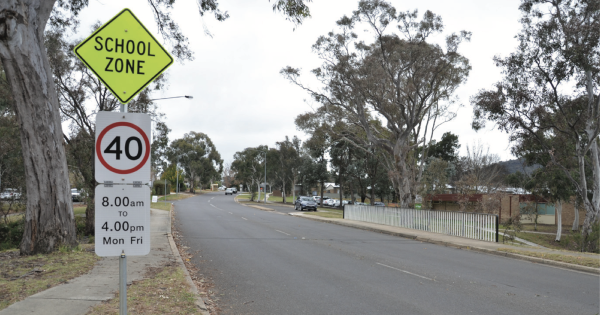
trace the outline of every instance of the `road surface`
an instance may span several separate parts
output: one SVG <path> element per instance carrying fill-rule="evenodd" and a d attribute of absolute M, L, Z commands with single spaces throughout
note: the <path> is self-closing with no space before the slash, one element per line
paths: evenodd
<path fill-rule="evenodd" d="M 300 218 L 279 212 L 264 211 L 238 204 L 234 200 L 235 196 L 226 196 L 222 193 L 213 193 L 178 201 L 175 208 L 178 228 L 191 253 L 197 252 L 192 261 L 214 284 L 213 290 L 222 314 L 597 314 L 599 310 L 600 281 L 598 276 L 519 260 L 430 244 L 388 235 Z"/>

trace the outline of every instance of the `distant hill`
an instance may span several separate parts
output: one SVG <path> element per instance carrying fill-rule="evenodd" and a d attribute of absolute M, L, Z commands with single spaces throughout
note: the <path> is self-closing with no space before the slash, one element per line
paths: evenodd
<path fill-rule="evenodd" d="M 513 159 L 515 160 L 511 160 L 499 162 L 499 164 L 505 166 L 507 172 L 510 174 L 516 173 L 518 171 L 524 173 L 530 174 L 535 170 L 541 167 L 540 165 L 526 166 L 524 166 L 524 159 Z"/>

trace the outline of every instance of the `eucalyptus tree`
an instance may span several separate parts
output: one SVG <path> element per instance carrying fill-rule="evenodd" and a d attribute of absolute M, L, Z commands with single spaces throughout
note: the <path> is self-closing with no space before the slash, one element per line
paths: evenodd
<path fill-rule="evenodd" d="M 600 115 L 600 2 L 596 0 L 524 0 L 520 6 L 522 30 L 517 36 L 520 46 L 507 58 L 495 57 L 494 61 L 502 70 L 504 78 L 489 90 L 483 90 L 473 97 L 474 113 L 473 128 L 482 128 L 487 120 L 493 121 L 500 129 L 510 134 L 512 140 L 518 143 L 522 138 L 531 138 L 542 147 L 539 154 L 547 155 L 548 159 L 561 170 L 574 186 L 586 212 L 583 231 L 586 235 L 591 232 L 591 226 L 599 221 L 600 207 L 600 159 L 599 155 Z M 574 170 L 569 167 L 569 159 L 563 158 L 569 155 L 577 161 L 577 166 Z M 572 144 L 573 151 L 567 151 L 568 144 Z M 592 177 L 585 176 L 591 168 Z M 555 142 L 559 137 L 563 141 Z"/>
<path fill-rule="evenodd" d="M 260 182 L 263 180 L 265 175 L 264 170 L 264 157 L 261 152 L 265 152 L 269 149 L 265 146 L 262 145 L 255 148 L 251 147 L 247 148 L 242 151 L 239 151 L 234 154 L 234 160 L 231 165 L 232 170 L 235 172 L 235 179 L 248 187 L 251 193 L 251 200 L 254 200 L 258 191 Z M 257 191 L 254 191 L 255 187 Z"/>
<path fill-rule="evenodd" d="M 267 176 L 276 180 L 281 187 L 283 203 L 286 203 L 286 196 L 288 195 L 288 191 L 286 188 L 290 187 L 292 198 L 295 199 L 295 186 L 299 176 L 300 160 L 300 156 L 299 149 L 301 145 L 301 140 L 295 136 L 291 140 L 286 136 L 284 140 L 276 143 L 276 148 L 269 150 L 267 167 L 271 170 Z"/>
<path fill-rule="evenodd" d="M 205 181 L 220 174 L 223 170 L 223 162 L 218 151 L 210 138 L 206 134 L 192 131 L 189 133 L 184 134 L 183 138 L 174 140 L 171 144 L 169 153 L 172 164 L 181 164 L 186 174 L 190 180 L 190 188 L 192 192 L 194 191 L 196 178 L 200 184 L 200 189 L 202 189 L 203 180 Z"/>
<path fill-rule="evenodd" d="M 334 133 L 363 148 L 374 146 L 386 151 L 386 166 L 400 198 L 400 205 L 406 207 L 411 199 L 420 170 L 413 152 L 417 146 L 428 140 L 424 130 L 429 130 L 429 140 L 435 127 L 455 115 L 444 116 L 450 110 L 454 100 L 453 95 L 457 87 L 465 81 L 470 69 L 469 61 L 457 51 L 462 41 L 470 40 L 470 33 L 464 31 L 446 36 L 446 49 L 429 41 L 429 36 L 444 31 L 441 17 L 429 11 L 425 12 L 422 19 L 418 21 L 418 12 L 399 12 L 387 2 L 376 0 L 362 0 L 351 17 L 343 16 L 337 23 L 339 30 L 320 37 L 312 48 L 323 62 L 322 66 L 312 71 L 322 85 L 322 89 L 314 89 L 300 83 L 300 70 L 288 67 L 281 71 L 290 81 L 307 91 L 320 106 L 311 115 L 330 121 L 329 132 Z M 365 26 L 371 30 L 372 40 L 369 44 L 358 39 L 355 29 L 363 30 Z"/>
<path fill-rule="evenodd" d="M 21 198 L 17 199 L 8 199 L 4 200 L 0 199 L 0 216 L 4 216 L 4 220 L 8 220 L 7 214 L 14 210 L 14 206 L 22 204 L 26 197 L 25 182 L 22 157 L 21 148 L 21 144 L 19 140 L 19 128 L 15 114 L 10 105 L 10 95 L 6 93 L 7 91 L 6 81 L 0 76 L 0 192 L 3 192 L 7 188 L 17 189 L 21 194 Z"/>
<path fill-rule="evenodd" d="M 75 229 L 70 192 L 66 154 L 64 148 L 58 96 L 46 50 L 44 33 L 47 25 L 65 25 L 76 26 L 79 13 L 88 6 L 89 0 L 15 0 L 13 1 L 0 1 L 0 58 L 9 83 L 12 101 L 19 123 L 25 173 L 28 194 L 25 230 L 21 250 L 21 254 L 29 254 L 49 252 L 61 244 L 75 244 Z M 147 0 L 153 11 L 158 31 L 171 49 L 172 54 L 179 60 L 188 60 L 193 58 L 192 52 L 189 48 L 187 38 L 172 17 L 171 12 L 176 0 Z M 273 10 L 283 12 L 287 18 L 298 24 L 311 14 L 305 3 L 310 0 L 277 0 L 272 3 Z M 228 12 L 221 12 L 217 0 L 197 0 L 200 15 L 211 13 L 221 22 L 229 17 Z"/>

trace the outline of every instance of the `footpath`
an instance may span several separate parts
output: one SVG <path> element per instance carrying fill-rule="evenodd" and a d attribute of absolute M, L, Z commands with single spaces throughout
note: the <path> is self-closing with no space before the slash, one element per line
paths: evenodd
<path fill-rule="evenodd" d="M 0 315 L 42 314 L 47 315 L 84 315 L 95 305 L 113 298 L 118 291 L 119 277 L 119 257 L 106 257 L 97 262 L 91 272 L 71 280 L 66 283 L 35 294 L 0 311 Z M 133 281 L 144 280 L 144 275 L 149 267 L 159 267 L 171 263 L 177 263 L 183 270 L 191 291 L 197 297 L 196 304 L 203 315 L 209 314 L 180 256 L 171 234 L 171 220 L 170 211 L 151 209 L 151 249 L 149 254 L 145 256 L 127 256 L 127 277 L 128 285 Z"/>
<path fill-rule="evenodd" d="M 333 218 L 327 218 L 310 214 L 310 212 L 291 212 L 290 215 L 301 217 L 308 219 L 377 232 L 434 244 L 468 250 L 472 250 L 500 256 L 509 257 L 552 266 L 600 275 L 600 269 L 553 260 L 523 255 L 505 251 L 524 251 L 537 253 L 547 255 L 563 255 L 577 257 L 583 257 L 595 259 L 600 259 L 600 255 L 591 253 L 585 253 L 551 249 L 542 247 L 524 246 L 516 246 L 500 243 L 494 243 L 430 232 L 410 229 L 352 220 Z M 269 211 L 277 211 L 268 206 L 274 206 L 294 208 L 293 206 L 279 203 L 269 203 L 258 205 L 245 205 L 259 209 Z"/>

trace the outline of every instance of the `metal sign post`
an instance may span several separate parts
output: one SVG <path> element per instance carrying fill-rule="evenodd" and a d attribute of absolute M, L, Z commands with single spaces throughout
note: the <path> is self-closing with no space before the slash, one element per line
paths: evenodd
<path fill-rule="evenodd" d="M 96 187 L 95 244 L 96 254 L 100 256 L 119 256 L 119 279 L 120 315 L 127 315 L 127 272 L 126 255 L 147 255 L 150 250 L 150 193 L 146 183 L 150 184 L 150 139 L 151 121 L 149 115 L 128 113 L 127 103 L 142 91 L 173 63 L 173 58 L 129 9 L 124 9 L 74 48 L 74 53 L 97 77 L 121 103 L 120 113 L 108 112 L 98 112 L 96 116 L 95 179 L 101 184 Z"/>

